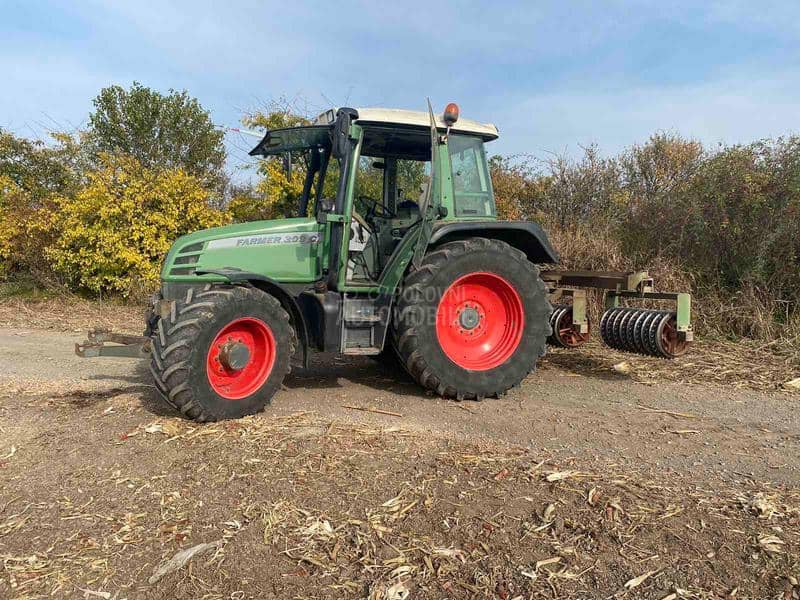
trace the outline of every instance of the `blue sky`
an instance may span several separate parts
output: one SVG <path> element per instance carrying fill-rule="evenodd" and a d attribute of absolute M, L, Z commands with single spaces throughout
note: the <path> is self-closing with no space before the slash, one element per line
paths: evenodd
<path fill-rule="evenodd" d="M 174 2 L 147 0 L 66 1 L 2 0 L 0 7 L 0 126 L 27 137 L 43 136 L 48 129 L 69 129 L 84 126 L 94 97 L 102 86 L 138 81 L 161 90 L 185 88 L 202 102 L 219 125 L 236 126 L 242 113 L 280 96 L 298 98 L 313 114 L 329 105 L 388 106 L 424 110 L 426 95 L 439 107 L 450 101 L 459 102 L 464 116 L 497 123 L 502 135 L 491 150 L 506 154 L 578 153 L 581 146 L 596 142 L 604 153 L 613 153 L 659 130 L 672 130 L 710 144 L 741 142 L 798 131 L 800 84 L 800 2 L 711 1 L 505 2 L 328 2 L 208 1 Z M 230 135 L 231 166 L 241 163 L 251 139 Z"/>

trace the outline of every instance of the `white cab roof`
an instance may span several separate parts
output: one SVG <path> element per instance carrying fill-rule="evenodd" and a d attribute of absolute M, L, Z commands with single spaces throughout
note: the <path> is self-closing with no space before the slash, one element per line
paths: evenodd
<path fill-rule="evenodd" d="M 356 123 L 379 123 L 414 126 L 430 127 L 430 119 L 427 112 L 388 108 L 356 108 L 359 115 Z M 451 130 L 461 132 L 478 134 L 486 140 L 493 140 L 500 136 L 498 130 L 494 124 L 484 123 L 460 117 Z M 314 124 L 328 124 L 334 121 L 337 109 L 333 108 L 323 112 L 314 119 Z M 437 127 L 444 129 L 446 125 L 441 114 L 435 115 L 437 122 Z"/>

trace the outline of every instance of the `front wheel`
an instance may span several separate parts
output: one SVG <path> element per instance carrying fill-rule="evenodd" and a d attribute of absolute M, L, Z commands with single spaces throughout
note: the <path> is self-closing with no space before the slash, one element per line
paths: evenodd
<path fill-rule="evenodd" d="M 501 241 L 481 238 L 473 238 L 446 244 L 427 255 L 419 269 L 409 274 L 404 283 L 395 318 L 395 347 L 408 372 L 423 386 L 443 396 L 461 399 L 481 399 L 488 396 L 498 396 L 521 382 L 545 352 L 546 339 L 551 332 L 549 318 L 552 310 L 537 269 L 522 252 Z"/>
<path fill-rule="evenodd" d="M 211 421 L 242 417 L 262 410 L 279 388 L 290 367 L 290 359 L 294 351 L 295 337 L 288 315 L 277 299 L 255 288 L 224 285 L 210 285 L 201 291 L 191 290 L 184 301 L 174 303 L 169 315 L 159 320 L 154 334 L 151 370 L 156 386 L 168 402 L 189 417 L 198 421 Z"/>

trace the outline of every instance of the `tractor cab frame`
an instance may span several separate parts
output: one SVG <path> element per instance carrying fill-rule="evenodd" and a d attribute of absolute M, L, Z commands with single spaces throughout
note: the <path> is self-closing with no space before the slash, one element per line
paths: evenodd
<path fill-rule="evenodd" d="M 322 270 L 327 289 L 345 292 L 370 292 L 393 293 L 412 256 L 423 254 L 429 245 L 457 239 L 462 234 L 481 230 L 489 237 L 504 239 L 522 247 L 534 263 L 556 263 L 558 259 L 545 234 L 536 223 L 498 221 L 493 191 L 484 144 L 499 137 L 495 126 L 468 121 L 449 128 L 440 118 L 410 111 L 342 108 L 321 113 L 313 125 L 269 131 L 251 152 L 252 156 L 285 157 L 285 165 L 291 164 L 290 153 L 303 153 L 307 165 L 297 216 L 306 217 L 312 204 L 314 217 L 324 228 L 325 249 Z M 378 179 L 368 171 L 380 170 Z M 374 192 L 375 197 L 367 196 L 364 191 Z M 334 193 L 333 197 L 326 197 L 326 191 Z"/>

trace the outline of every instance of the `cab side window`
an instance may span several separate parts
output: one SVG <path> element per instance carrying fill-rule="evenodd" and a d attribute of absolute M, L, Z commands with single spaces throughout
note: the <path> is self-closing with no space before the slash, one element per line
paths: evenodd
<path fill-rule="evenodd" d="M 495 204 L 482 141 L 479 137 L 451 134 L 448 141 L 455 201 L 456 216 L 495 216 Z"/>

